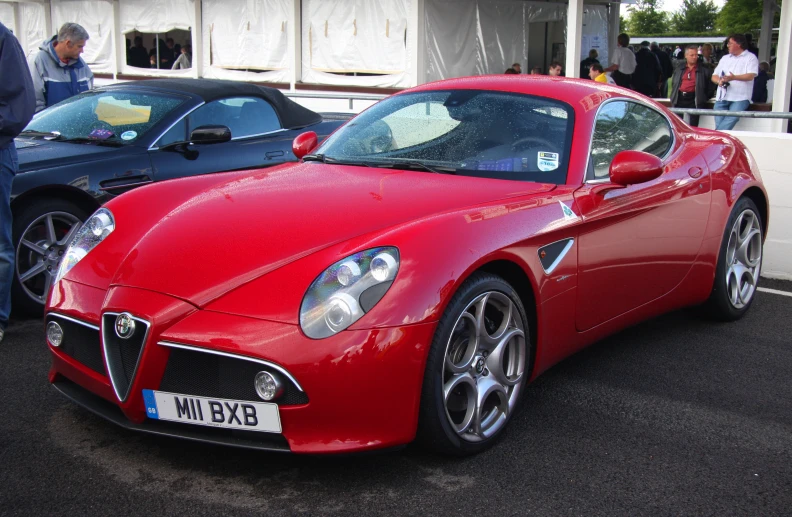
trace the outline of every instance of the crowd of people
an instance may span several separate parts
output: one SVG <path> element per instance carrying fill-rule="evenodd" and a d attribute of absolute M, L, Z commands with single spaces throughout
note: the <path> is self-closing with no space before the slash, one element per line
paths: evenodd
<path fill-rule="evenodd" d="M 597 49 L 591 49 L 586 57 L 580 64 L 580 78 L 586 78 L 602 83 L 619 85 L 653 98 L 669 98 L 673 107 L 702 109 L 708 107 L 710 99 L 715 98 L 714 110 L 742 111 L 747 109 L 751 102 L 765 104 L 768 100 L 768 81 L 773 78 L 769 62 L 758 62 L 758 50 L 749 34 L 732 34 L 717 51 L 711 44 L 695 45 L 662 48 L 655 42 L 643 41 L 634 50 L 630 45 L 630 38 L 625 32 L 617 36 L 617 43 L 607 67 L 600 63 Z M 737 123 L 738 117 L 716 117 L 716 130 L 732 130 Z M 561 75 L 562 65 L 554 61 L 548 70 L 548 75 L 554 76 Z M 506 74 L 521 74 L 521 65 L 516 63 L 506 70 Z M 700 116 L 690 115 L 690 123 L 697 127 Z M 543 74 L 541 67 L 534 67 L 530 74 Z"/>
<path fill-rule="evenodd" d="M 144 46 L 142 36 L 135 36 L 134 45 L 130 39 L 126 37 L 126 59 L 127 65 L 142 68 L 175 69 L 191 69 L 192 51 L 190 44 L 180 45 L 174 42 L 173 38 L 152 38 L 152 48 L 148 51 Z"/>

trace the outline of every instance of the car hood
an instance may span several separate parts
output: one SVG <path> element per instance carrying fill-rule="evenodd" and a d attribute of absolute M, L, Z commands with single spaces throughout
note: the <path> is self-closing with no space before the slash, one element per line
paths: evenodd
<path fill-rule="evenodd" d="M 258 171 L 212 175 L 216 182 L 205 177 L 174 181 L 136 190 L 107 204 L 116 216 L 116 231 L 93 253 L 96 263 L 92 269 L 113 270 L 111 284 L 142 288 L 172 295 L 201 307 L 233 289 L 278 268 L 332 245 L 437 214 L 493 200 L 553 190 L 554 185 L 463 177 L 419 172 L 322 164 L 311 162 Z M 144 215 L 142 207 L 150 207 Z M 117 269 L 108 262 L 117 262 Z"/>
<path fill-rule="evenodd" d="M 90 144 L 83 144 L 18 138 L 15 143 L 17 147 L 20 173 L 52 167 L 69 165 L 75 163 L 91 161 L 108 157 L 108 153 L 130 152 L 124 147 L 107 147 Z"/>

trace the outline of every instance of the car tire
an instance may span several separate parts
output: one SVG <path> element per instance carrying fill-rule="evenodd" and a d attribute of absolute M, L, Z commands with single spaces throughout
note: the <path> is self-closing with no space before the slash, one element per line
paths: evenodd
<path fill-rule="evenodd" d="M 455 293 L 438 324 L 428 355 L 422 388 L 417 437 L 418 442 L 430 450 L 457 456 L 471 455 L 487 449 L 497 442 L 517 409 L 530 373 L 530 366 L 533 356 L 527 317 L 522 302 L 514 289 L 500 277 L 486 273 L 474 273 Z"/>
<path fill-rule="evenodd" d="M 57 272 L 57 267 L 70 239 L 88 217 L 86 211 L 79 206 L 67 200 L 42 198 L 34 200 L 15 213 L 12 228 L 13 239 L 15 251 L 14 274 L 12 285 L 12 311 L 17 315 L 42 316 L 50 284 Z M 39 267 L 43 267 L 42 271 L 23 281 L 19 276 L 32 272 Z M 40 251 L 35 251 L 29 246 L 22 244 L 23 236 L 27 243 L 33 243 Z M 54 241 L 47 230 L 51 221 L 54 234 Z"/>
<path fill-rule="evenodd" d="M 742 197 L 735 204 L 728 219 L 720 248 L 713 287 L 709 298 L 704 307 L 709 316 L 720 321 L 734 321 L 743 317 L 752 304 L 758 283 L 763 253 L 763 222 L 759 211 L 753 201 L 746 197 Z"/>

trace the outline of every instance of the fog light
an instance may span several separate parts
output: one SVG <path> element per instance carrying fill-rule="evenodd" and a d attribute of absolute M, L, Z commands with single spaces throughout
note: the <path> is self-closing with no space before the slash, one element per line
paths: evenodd
<path fill-rule="evenodd" d="M 284 390 L 282 385 L 275 375 L 265 371 L 262 371 L 255 375 L 254 385 L 257 395 L 265 401 L 270 401 L 281 396 Z"/>
<path fill-rule="evenodd" d="M 47 325 L 46 332 L 47 338 L 50 343 L 55 347 L 59 347 L 62 343 L 63 339 L 63 331 L 59 324 L 51 320 Z"/>

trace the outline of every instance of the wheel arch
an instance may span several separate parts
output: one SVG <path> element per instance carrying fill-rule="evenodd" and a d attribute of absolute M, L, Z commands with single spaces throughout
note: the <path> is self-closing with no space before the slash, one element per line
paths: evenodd
<path fill-rule="evenodd" d="M 97 210 L 101 205 L 94 197 L 80 189 L 73 187 L 61 185 L 49 185 L 32 189 L 25 192 L 14 198 L 11 204 L 12 213 L 16 213 L 24 207 L 30 205 L 33 201 L 41 199 L 56 198 L 70 201 L 86 211 L 89 215 Z"/>
<path fill-rule="evenodd" d="M 740 197 L 746 197 L 753 201 L 760 213 L 762 224 L 763 236 L 766 240 L 769 226 L 769 210 L 768 201 L 764 192 L 758 186 L 751 186 L 742 193 Z"/>

